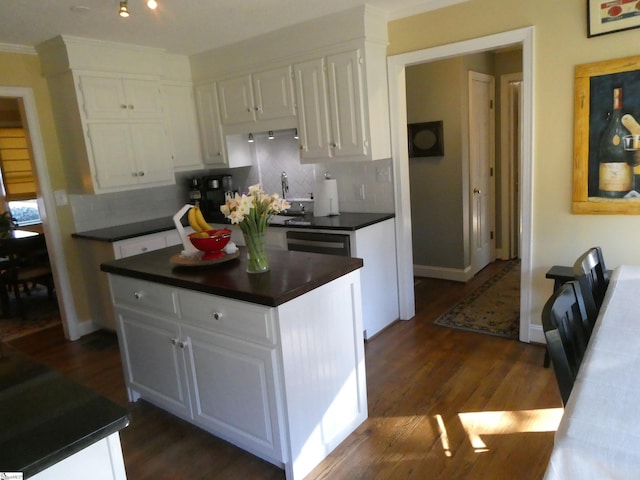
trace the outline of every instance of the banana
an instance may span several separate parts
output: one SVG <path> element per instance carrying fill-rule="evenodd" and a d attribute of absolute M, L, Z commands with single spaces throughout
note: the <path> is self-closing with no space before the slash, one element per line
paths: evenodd
<path fill-rule="evenodd" d="M 203 230 L 198 223 L 196 217 L 196 207 L 192 207 L 188 212 L 188 220 L 189 224 L 194 231 L 196 232 L 200 232 Z"/>
<path fill-rule="evenodd" d="M 208 224 L 204 218 L 198 203 L 197 202 L 194 208 L 195 210 L 195 217 L 196 221 L 200 228 L 200 231 L 206 231 L 211 230 L 214 228 Z"/>

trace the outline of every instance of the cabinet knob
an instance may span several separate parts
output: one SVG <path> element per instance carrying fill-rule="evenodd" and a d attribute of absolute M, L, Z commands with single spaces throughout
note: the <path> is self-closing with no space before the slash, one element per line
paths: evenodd
<path fill-rule="evenodd" d="M 247 112 L 250 113 L 252 111 L 251 108 L 247 108 Z"/>
<path fill-rule="evenodd" d="M 142 297 L 142 293 L 138 292 L 134 292 L 133 295 L 136 300 L 140 300 Z"/>
<path fill-rule="evenodd" d="M 186 348 L 189 345 L 188 340 L 184 340 L 184 341 L 181 340 L 177 342 L 177 346 L 182 349 Z"/>
<path fill-rule="evenodd" d="M 176 346 L 178 343 L 178 339 L 176 338 L 171 338 L 170 340 L 172 345 Z"/>
<path fill-rule="evenodd" d="M 126 109 L 127 107 L 127 105 L 125 104 L 121 104 L 121 109 Z"/>
<path fill-rule="evenodd" d="M 138 175 L 138 172 L 132 172 L 132 176 L 135 177 L 139 176 Z"/>
<path fill-rule="evenodd" d="M 476 194 L 480 194 L 481 192 L 481 190 L 476 188 L 474 188 L 473 193 Z"/>
<path fill-rule="evenodd" d="M 213 315 L 212 314 L 214 320 L 220 320 L 222 317 L 223 316 L 222 313 L 218 312 L 214 312 Z"/>
<path fill-rule="evenodd" d="M 133 108 L 135 107 L 131 104 L 129 104 L 128 108 L 131 110 L 135 109 Z"/>
<path fill-rule="evenodd" d="M 138 175 L 142 177 L 143 176 L 145 175 L 143 171 L 139 171 L 141 172 L 138 172 Z"/>
<path fill-rule="evenodd" d="M 254 110 L 257 112 L 261 111 L 261 108 L 256 106 L 255 108 L 254 106 Z"/>

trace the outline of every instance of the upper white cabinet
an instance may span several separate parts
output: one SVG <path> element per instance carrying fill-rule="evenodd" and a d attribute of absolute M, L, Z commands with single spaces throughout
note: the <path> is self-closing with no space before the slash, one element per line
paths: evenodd
<path fill-rule="evenodd" d="M 217 96 L 216 82 L 196 86 L 195 91 L 202 149 L 202 155 L 205 166 L 216 168 L 224 167 L 231 168 L 250 166 L 253 162 L 253 154 L 245 135 L 239 134 L 224 134 L 220 119 L 220 110 Z"/>
<path fill-rule="evenodd" d="M 163 83 L 162 88 L 162 101 L 164 108 L 164 116 L 168 131 L 174 170 L 189 170 L 203 167 L 203 158 L 200 146 L 200 137 L 198 133 L 198 123 L 193 88 L 191 84 Z"/>
<path fill-rule="evenodd" d="M 83 98 L 83 108 L 87 121 L 100 120 L 133 119 L 159 119 L 162 111 L 159 85 L 157 81 L 142 79 L 128 79 L 113 77 L 82 75 L 79 80 Z"/>
<path fill-rule="evenodd" d="M 296 93 L 298 109 L 298 125 L 300 141 L 301 161 L 307 163 L 331 160 L 374 160 L 390 157 L 390 138 L 388 118 L 389 113 L 387 102 L 377 102 L 373 92 L 379 90 L 380 74 L 369 73 L 362 48 L 352 50 L 296 64 L 294 68 Z M 386 74 L 383 80 L 386 89 Z"/>
<path fill-rule="evenodd" d="M 195 87 L 196 102 L 200 132 L 203 160 L 206 164 L 223 166 L 227 164 L 224 138 L 221 127 L 219 109 L 215 83 L 209 83 L 207 84 L 199 85 Z"/>
<path fill-rule="evenodd" d="M 224 125 L 230 125 L 295 116 L 296 112 L 294 98 L 291 66 L 285 66 L 250 75 L 246 75 L 221 81 L 218 84 L 221 120 Z"/>

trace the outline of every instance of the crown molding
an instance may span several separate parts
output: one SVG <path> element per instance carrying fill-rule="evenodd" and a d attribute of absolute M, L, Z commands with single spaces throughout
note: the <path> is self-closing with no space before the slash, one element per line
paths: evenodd
<path fill-rule="evenodd" d="M 4 43 L 0 43 L 0 52 L 11 53 L 16 53 L 33 55 L 37 55 L 36 49 L 32 46 L 20 45 Z"/>

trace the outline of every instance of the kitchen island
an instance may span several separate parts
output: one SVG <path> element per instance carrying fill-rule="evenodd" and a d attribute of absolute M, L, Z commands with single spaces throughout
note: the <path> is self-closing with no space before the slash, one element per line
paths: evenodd
<path fill-rule="evenodd" d="M 0 468 L 0 472 L 22 472 L 24 477 L 36 480 L 79 479 L 125 480 L 126 475 L 118 431 L 130 424 L 127 410 L 44 365 L 37 363 L 8 345 L 0 342 Z"/>
<path fill-rule="evenodd" d="M 101 269 L 108 272 L 128 394 L 132 401 L 142 398 L 284 469 L 288 480 L 302 479 L 360 424 L 367 418 L 367 403 L 359 268 L 363 265 L 362 259 L 300 252 L 268 250 L 271 271 L 260 274 L 246 274 L 246 252 L 242 247 L 240 257 L 214 266 L 193 268 L 176 266 L 169 261 L 182 247 L 171 247 L 102 264 Z"/>

